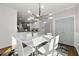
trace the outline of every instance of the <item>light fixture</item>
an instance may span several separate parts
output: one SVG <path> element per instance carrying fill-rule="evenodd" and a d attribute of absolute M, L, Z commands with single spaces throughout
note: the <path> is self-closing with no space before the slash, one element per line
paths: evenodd
<path fill-rule="evenodd" d="M 38 10 L 39 10 L 38 14 L 33 14 L 30 10 L 26 11 L 34 17 L 34 20 L 38 21 L 39 20 L 43 20 L 43 19 L 48 17 L 48 19 L 52 19 L 53 18 L 48 16 L 52 16 L 52 13 L 47 14 L 45 15 L 41 15 L 41 12 L 44 7 L 44 5 L 41 5 L 39 2 L 39 6 Z M 29 19 L 28 18 L 28 20 L 29 20 Z"/>
<path fill-rule="evenodd" d="M 32 12 L 29 10 L 26 12 L 30 14 Z"/>
<path fill-rule="evenodd" d="M 45 24 L 48 23 L 44 21 L 43 23 Z"/>
<path fill-rule="evenodd" d="M 27 26 L 30 26 L 30 24 L 27 24 Z"/>
<path fill-rule="evenodd" d="M 30 17 L 26 20 L 30 21 L 28 20 L 33 20 L 34 18 L 35 17 Z"/>
<path fill-rule="evenodd" d="M 53 17 L 48 17 L 48 19 L 53 19 Z"/>
<path fill-rule="evenodd" d="M 32 19 L 28 18 L 27 20 L 30 21 Z"/>
<path fill-rule="evenodd" d="M 39 21 L 39 19 L 34 19 L 35 21 Z"/>
<path fill-rule="evenodd" d="M 49 13 L 49 16 L 53 15 L 51 14 L 53 13 Z"/>
<path fill-rule="evenodd" d="M 30 17 L 30 19 L 34 19 L 34 17 Z"/>
<path fill-rule="evenodd" d="M 44 5 L 41 5 L 42 10 L 44 7 Z"/>
<path fill-rule="evenodd" d="M 39 14 L 35 15 L 38 17 L 39 17 Z"/>
<path fill-rule="evenodd" d="M 38 22 L 33 23 L 36 25 L 37 23 Z"/>

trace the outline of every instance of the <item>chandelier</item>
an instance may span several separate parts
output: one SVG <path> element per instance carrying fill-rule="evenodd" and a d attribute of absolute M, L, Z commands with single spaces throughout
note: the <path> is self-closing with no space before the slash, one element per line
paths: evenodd
<path fill-rule="evenodd" d="M 38 7 L 39 10 L 38 15 L 34 14 L 29 10 L 27 12 L 31 15 L 33 15 L 26 20 L 30 21 L 28 20 L 34 20 L 35 22 L 40 21 L 41 21 L 45 18 L 48 17 L 48 19 L 52 19 L 51 15 L 52 17 L 52 13 L 44 14 L 46 15 L 41 15 L 42 10 L 44 7 L 44 5 L 41 5 L 39 2 L 39 9 Z M 45 22 L 44 21 L 44 23 L 45 23 Z"/>

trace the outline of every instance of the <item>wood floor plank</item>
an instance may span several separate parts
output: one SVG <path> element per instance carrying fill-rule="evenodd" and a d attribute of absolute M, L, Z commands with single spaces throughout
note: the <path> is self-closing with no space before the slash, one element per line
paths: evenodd
<path fill-rule="evenodd" d="M 59 43 L 59 44 L 68 48 L 68 56 L 78 56 L 78 53 L 75 47 L 74 46 L 66 45 L 68 44 Z"/>
<path fill-rule="evenodd" d="M 0 49 L 0 56 L 11 51 L 12 49 L 12 47 L 10 46 L 8 47 L 7 47 Z"/>

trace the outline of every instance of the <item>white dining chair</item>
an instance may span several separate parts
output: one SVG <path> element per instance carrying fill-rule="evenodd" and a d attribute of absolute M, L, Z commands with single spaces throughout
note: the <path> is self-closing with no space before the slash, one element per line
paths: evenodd
<path fill-rule="evenodd" d="M 52 55 L 54 47 L 54 39 L 52 38 L 47 44 L 42 47 L 41 47 L 37 50 L 41 53 L 40 54 L 45 56 Z"/>
<path fill-rule="evenodd" d="M 57 49 L 58 48 L 59 40 L 59 35 L 57 35 L 57 37 L 56 35 L 54 39 L 55 39 L 54 45 L 54 49 L 53 56 L 58 56 L 59 52 Z"/>
<path fill-rule="evenodd" d="M 62 47 L 58 47 L 59 41 L 59 36 L 58 34 L 55 38 L 54 52 L 53 55 L 56 56 L 67 56 L 66 52 L 65 54 L 64 52 L 63 54 Z"/>
<path fill-rule="evenodd" d="M 37 37 L 38 35 L 38 33 L 36 32 L 32 34 L 34 35 L 32 36 Z"/>
<path fill-rule="evenodd" d="M 59 48 L 58 47 L 59 40 L 59 36 L 58 34 L 55 38 L 54 50 L 55 49 Z"/>
<path fill-rule="evenodd" d="M 23 47 L 22 42 L 20 39 L 16 39 L 17 44 L 18 54 L 20 56 L 29 56 L 32 52 L 33 54 L 33 50 L 32 47 L 28 46 L 27 45 L 24 49 Z"/>
<path fill-rule="evenodd" d="M 52 33 L 48 33 L 46 34 L 52 36 Z"/>

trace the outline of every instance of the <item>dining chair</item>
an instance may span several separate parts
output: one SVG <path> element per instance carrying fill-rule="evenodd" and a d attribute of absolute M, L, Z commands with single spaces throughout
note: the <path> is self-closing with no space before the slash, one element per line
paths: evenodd
<path fill-rule="evenodd" d="M 55 39 L 54 45 L 54 49 L 53 56 L 58 56 L 59 52 L 58 49 L 59 39 L 59 35 L 57 35 L 57 37 L 56 35 L 54 39 Z"/>
<path fill-rule="evenodd" d="M 54 39 L 52 38 L 47 44 L 42 47 L 41 47 L 38 49 L 39 53 L 40 54 L 44 56 L 51 55 L 52 55 L 54 47 Z"/>
<path fill-rule="evenodd" d="M 32 52 L 33 54 L 33 50 L 32 47 L 28 46 L 27 45 L 24 49 L 23 47 L 22 42 L 20 39 L 16 39 L 17 44 L 18 54 L 20 56 L 29 56 Z"/>
<path fill-rule="evenodd" d="M 55 40 L 54 49 L 57 49 L 58 47 L 59 39 L 59 35 L 57 35 L 56 37 L 55 35 Z"/>
<path fill-rule="evenodd" d="M 38 35 L 38 33 L 36 32 L 32 34 L 34 35 L 32 36 L 37 37 Z"/>
<path fill-rule="evenodd" d="M 52 36 L 52 33 L 48 33 L 46 34 Z"/>

